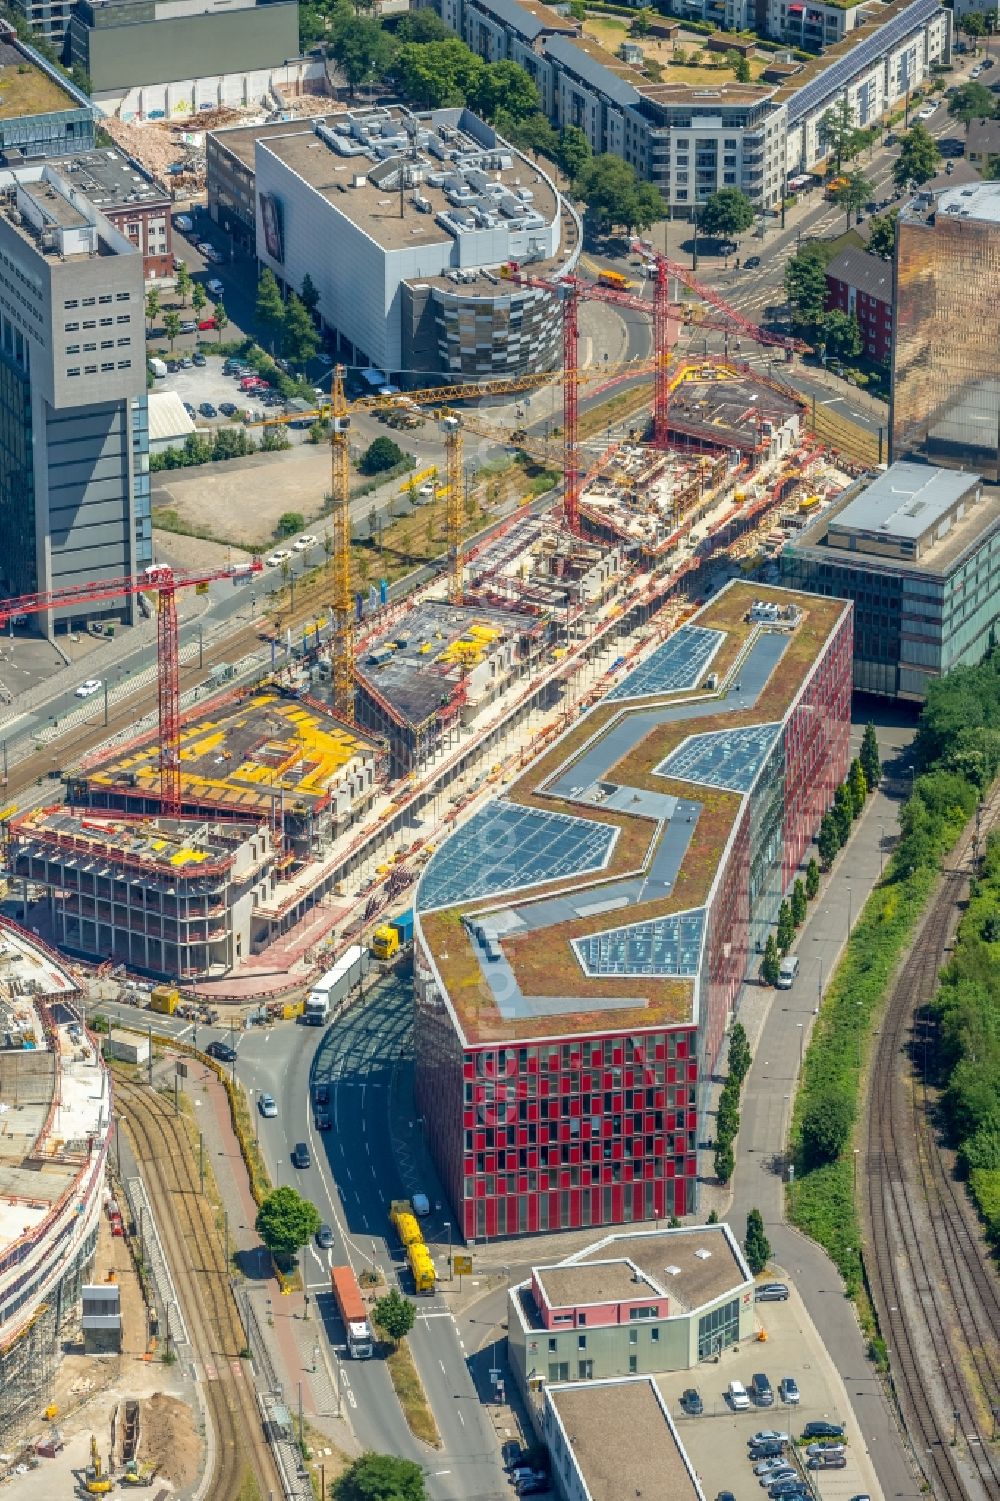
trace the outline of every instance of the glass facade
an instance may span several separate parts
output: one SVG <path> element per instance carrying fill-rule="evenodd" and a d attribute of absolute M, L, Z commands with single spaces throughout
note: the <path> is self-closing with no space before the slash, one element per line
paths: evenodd
<path fill-rule="evenodd" d="M 8 595 L 31 593 L 38 588 L 35 548 L 35 502 L 32 397 L 29 370 L 29 349 L 23 335 L 5 318 L 0 321 L 0 559 L 0 577 Z"/>
<path fill-rule="evenodd" d="M 704 1360 L 720 1353 L 724 1348 L 734 1345 L 739 1339 L 739 1325 L 740 1303 L 737 1299 L 713 1309 L 699 1320 L 698 1329 L 698 1360 Z"/>
<path fill-rule="evenodd" d="M 891 456 L 894 460 L 919 451 L 933 462 L 952 467 L 965 467 L 1000 482 L 1000 339 L 997 335 L 997 303 L 1000 296 L 1000 221 L 962 216 L 974 213 L 979 188 L 948 192 L 928 217 L 918 217 L 912 210 L 900 217 L 897 245 Z"/>

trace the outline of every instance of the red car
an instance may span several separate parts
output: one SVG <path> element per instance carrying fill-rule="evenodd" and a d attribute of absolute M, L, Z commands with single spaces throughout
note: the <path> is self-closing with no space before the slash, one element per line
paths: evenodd
<path fill-rule="evenodd" d="M 241 379 L 240 383 L 240 389 L 247 392 L 257 390 L 261 388 L 263 384 L 259 377 L 255 376 L 247 376 Z"/>
<path fill-rule="evenodd" d="M 214 330 L 215 326 L 213 319 L 204 319 L 198 322 L 198 327 L 199 331 Z"/>

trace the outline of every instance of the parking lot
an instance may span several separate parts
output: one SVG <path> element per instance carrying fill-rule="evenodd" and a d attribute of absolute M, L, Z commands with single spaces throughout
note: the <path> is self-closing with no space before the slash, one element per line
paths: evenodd
<path fill-rule="evenodd" d="M 203 403 L 209 403 L 218 409 L 222 403 L 234 404 L 240 414 L 250 407 L 264 417 L 276 417 L 282 415 L 284 404 L 263 407 L 260 400 L 251 393 L 240 391 L 240 380 L 223 374 L 223 357 L 211 355 L 206 349 L 207 362 L 205 366 L 194 366 L 168 373 L 164 379 L 157 379 L 154 391 L 173 391 L 196 410 L 196 425 L 209 427 L 222 423 L 230 423 L 240 418 L 221 413 L 214 419 L 206 419 L 198 410 Z M 292 442 L 305 440 L 305 430 L 287 427 L 287 435 Z"/>
<path fill-rule="evenodd" d="M 843 1470 L 807 1471 L 820 1501 L 849 1501 L 860 1494 L 881 1501 L 882 1496 L 870 1458 L 864 1449 L 842 1380 L 832 1364 L 803 1305 L 792 1286 L 789 1301 L 757 1304 L 757 1318 L 767 1335 L 766 1342 L 754 1341 L 725 1352 L 717 1363 L 708 1361 L 691 1371 L 671 1373 L 656 1378 L 709 1501 L 723 1491 L 731 1492 L 736 1501 L 768 1501 L 748 1458 L 747 1441 L 756 1431 L 777 1430 L 797 1440 L 807 1422 L 820 1420 L 846 1424 L 846 1466 Z M 750 1391 L 754 1374 L 766 1373 L 774 1394 L 774 1404 L 766 1408 L 753 1404 L 749 1411 L 733 1413 L 725 1397 L 729 1381 L 738 1380 Z M 698 1389 L 704 1408 L 702 1416 L 688 1417 L 680 1405 L 681 1394 L 690 1387 Z M 779 1383 L 786 1377 L 794 1377 L 800 1392 L 800 1405 L 788 1407 L 780 1400 Z M 802 1449 L 800 1461 L 792 1461 L 798 1469 L 807 1457 Z M 844 1317 L 853 1316 L 845 1303 Z"/>

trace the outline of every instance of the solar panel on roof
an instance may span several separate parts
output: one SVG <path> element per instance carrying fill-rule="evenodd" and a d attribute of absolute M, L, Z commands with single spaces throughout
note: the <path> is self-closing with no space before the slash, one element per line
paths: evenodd
<path fill-rule="evenodd" d="M 725 638 L 725 632 L 695 626 L 682 626 L 605 697 L 609 702 L 672 692 L 695 687 Z"/>
<path fill-rule="evenodd" d="M 794 125 L 827 99 L 831 102 L 840 89 L 917 26 L 925 22 L 941 8 L 940 0 L 915 0 L 912 4 L 884 24 L 856 42 L 843 56 L 836 59 L 813 78 L 788 102 L 788 125 Z"/>
<path fill-rule="evenodd" d="M 447 840 L 431 859 L 421 879 L 417 894 L 418 910 L 425 911 L 493 894 L 497 894 L 604 868 L 607 863 L 619 831 L 617 826 L 497 800 L 478 811 Z"/>
<path fill-rule="evenodd" d="M 686 780 L 737 792 L 749 791 L 781 728 L 778 722 L 689 736 L 654 769 L 654 774 Z"/>
<path fill-rule="evenodd" d="M 571 941 L 586 976 L 592 978 L 611 976 L 694 976 L 698 969 L 704 923 L 704 908 L 619 927 Z"/>

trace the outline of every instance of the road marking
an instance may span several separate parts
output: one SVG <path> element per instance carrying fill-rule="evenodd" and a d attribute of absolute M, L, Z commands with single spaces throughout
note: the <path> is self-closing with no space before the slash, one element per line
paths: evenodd
<path fill-rule="evenodd" d="M 439 1359 L 439 1365 L 442 1373 L 447 1374 L 446 1368 L 443 1360 Z"/>
<path fill-rule="evenodd" d="M 464 1426 L 465 1424 L 465 1420 L 464 1415 L 460 1409 L 457 1410 L 457 1415 L 461 1424 Z"/>
<path fill-rule="evenodd" d="M 429 1478 L 437 1478 L 447 1476 L 452 1473 L 449 1469 L 436 1472 L 430 1472 Z"/>

